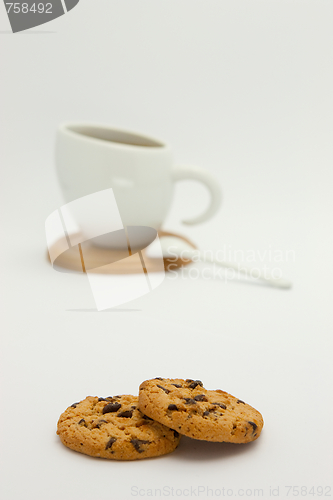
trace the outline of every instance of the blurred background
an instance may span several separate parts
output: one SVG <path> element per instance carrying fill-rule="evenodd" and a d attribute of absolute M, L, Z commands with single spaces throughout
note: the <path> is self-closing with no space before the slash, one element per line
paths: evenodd
<path fill-rule="evenodd" d="M 327 383 L 331 376 L 332 316 L 333 181 L 332 160 L 333 73 L 332 62 L 332 2 L 324 0 L 233 0 L 139 0 L 82 0 L 72 11 L 54 21 L 25 32 L 12 35 L 4 6 L 0 5 L 1 94 L 0 105 L 2 268 L 2 343 L 3 390 L 1 420 L 6 478 L 1 485 L 7 498 L 21 498 L 27 490 L 32 498 L 44 498 L 47 484 L 55 486 L 46 498 L 110 499 L 109 482 L 118 479 L 114 492 L 119 499 L 131 498 L 130 485 L 122 481 L 125 476 L 144 488 L 172 482 L 181 488 L 199 482 L 217 487 L 262 487 L 268 497 L 270 486 L 279 487 L 282 498 L 285 485 L 327 486 L 332 463 L 331 447 L 323 430 L 329 428 L 332 406 L 327 397 Z M 263 256 L 256 264 L 272 266 L 267 250 L 293 251 L 296 258 L 277 263 L 285 278 L 292 280 L 294 287 L 289 292 L 216 279 L 196 282 L 186 279 L 166 280 L 158 290 L 127 305 L 122 313 L 93 314 L 94 305 L 87 283 L 77 276 L 56 274 L 47 263 L 44 222 L 49 214 L 63 204 L 54 169 L 54 141 L 57 124 L 65 120 L 98 122 L 145 133 L 172 144 L 177 162 L 202 166 L 217 176 L 223 191 L 223 205 L 218 215 L 203 225 L 185 227 L 179 220 L 201 213 L 210 198 L 203 187 L 193 182 L 179 182 L 165 228 L 185 234 L 203 249 L 253 250 Z M 167 459 L 135 464 L 98 463 L 63 450 L 54 433 L 58 416 L 70 403 L 91 394 L 134 392 L 143 378 L 172 375 L 203 379 L 209 389 L 217 385 L 262 410 L 266 424 L 262 437 L 245 453 L 208 447 L 199 442 L 199 458 L 193 459 L 193 445 L 188 443 Z"/>
<path fill-rule="evenodd" d="M 332 108 L 331 89 L 332 80 L 331 7 L 330 2 L 220 1 L 126 1 L 101 0 L 97 3 L 82 1 L 67 15 L 29 31 L 16 34 L 2 33 L 10 28 L 4 12 L 1 17 L 2 86 L 1 101 L 1 143 L 4 180 L 15 172 L 15 184 L 9 181 L 5 193 L 14 203 L 11 213 L 22 209 L 16 204 L 17 196 L 27 196 L 27 189 L 37 190 L 39 197 L 30 197 L 29 210 L 36 208 L 42 225 L 45 218 L 61 201 L 53 167 L 54 132 L 59 122 L 69 120 L 94 121 L 145 132 L 173 144 L 178 162 L 203 166 L 218 176 L 224 192 L 224 202 L 216 230 L 217 219 L 206 225 L 205 239 L 199 244 L 211 245 L 217 240 L 241 247 L 245 241 L 250 247 L 272 243 L 288 247 L 297 245 L 295 234 L 314 239 L 319 228 L 314 219 L 329 209 L 331 187 L 328 182 L 332 156 L 330 141 Z M 200 211 L 207 201 L 204 189 L 193 182 L 179 186 L 167 226 L 175 229 L 180 219 Z M 292 233 L 287 230 L 284 217 L 293 218 Z M 191 228 L 194 237 L 202 234 L 203 227 Z"/>

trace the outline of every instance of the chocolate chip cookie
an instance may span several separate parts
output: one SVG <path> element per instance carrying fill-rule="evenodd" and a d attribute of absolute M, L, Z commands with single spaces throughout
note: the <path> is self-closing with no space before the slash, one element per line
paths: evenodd
<path fill-rule="evenodd" d="M 184 435 L 195 439 L 220 442 L 245 443 L 253 441 L 259 437 L 263 426 L 263 419 L 260 413 L 248 404 L 221 390 L 206 390 L 200 380 L 191 380 L 157 378 L 152 380 L 147 380 L 140 385 L 139 398 L 139 408 L 144 414 Z"/>
<path fill-rule="evenodd" d="M 159 456 L 172 452 L 179 444 L 180 436 L 177 431 L 172 430 L 144 415 L 138 408 L 138 398 L 131 395 L 124 395 L 104 398 L 90 396 L 80 402 L 72 404 L 59 418 L 57 429 L 57 433 L 64 445 L 76 451 L 95 457 L 119 460 L 132 460 Z"/>

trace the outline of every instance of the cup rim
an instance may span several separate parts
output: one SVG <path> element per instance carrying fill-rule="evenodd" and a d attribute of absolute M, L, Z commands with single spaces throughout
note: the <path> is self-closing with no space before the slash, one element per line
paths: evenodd
<path fill-rule="evenodd" d="M 61 122 L 58 127 L 58 131 L 69 135 L 79 140 L 102 144 L 106 147 L 110 147 L 120 149 L 131 149 L 143 151 L 155 151 L 169 149 L 169 147 L 165 142 L 143 133 L 95 122 Z M 83 127 L 101 129 L 114 132 L 122 133 L 125 135 L 135 136 L 141 139 L 151 142 L 152 144 L 148 146 L 138 145 L 127 143 L 113 142 L 113 141 L 86 135 L 77 131 L 73 130 L 76 127 Z"/>

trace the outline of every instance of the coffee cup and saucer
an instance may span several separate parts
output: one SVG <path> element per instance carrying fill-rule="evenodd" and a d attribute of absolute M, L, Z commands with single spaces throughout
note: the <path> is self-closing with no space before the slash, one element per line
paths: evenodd
<path fill-rule="evenodd" d="M 160 140 L 136 132 L 132 132 L 102 125 L 85 123 L 64 123 L 58 127 L 56 141 L 56 170 L 65 204 L 62 208 L 62 217 L 67 217 L 67 235 L 68 247 L 66 252 L 61 252 L 62 242 L 53 238 L 50 254 L 57 255 L 57 269 L 80 271 L 85 268 L 81 246 L 84 242 L 84 260 L 88 259 L 90 267 L 102 268 L 107 260 L 117 261 L 118 265 L 112 267 L 112 272 L 126 273 L 135 271 L 124 257 L 125 253 L 133 251 L 133 236 L 138 250 L 143 250 L 152 243 L 157 234 L 160 239 L 166 236 L 178 238 L 195 250 L 195 245 L 184 236 L 165 231 L 163 225 L 172 203 L 175 183 L 182 180 L 195 180 L 203 184 L 210 192 L 210 202 L 208 207 L 202 214 L 182 222 L 188 225 L 201 223 L 211 218 L 219 209 L 222 197 L 218 181 L 204 168 L 176 164 L 171 146 Z M 189 260 L 173 259 L 174 268 L 188 263 Z M 163 259 L 167 269 L 170 262 L 169 256 L 164 254 Z M 150 266 L 154 267 L 154 258 L 145 256 L 152 261 Z M 128 230 L 132 235 L 130 249 Z M 79 245 L 79 254 L 75 246 Z"/>

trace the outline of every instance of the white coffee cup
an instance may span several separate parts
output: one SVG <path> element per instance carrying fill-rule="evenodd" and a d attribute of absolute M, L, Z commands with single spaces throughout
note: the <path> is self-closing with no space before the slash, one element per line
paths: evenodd
<path fill-rule="evenodd" d="M 57 132 L 56 151 L 56 167 L 64 199 L 68 203 L 84 196 L 109 188 L 113 189 L 122 221 L 124 226 L 148 226 L 158 230 L 162 226 L 171 204 L 174 184 L 177 180 L 193 179 L 202 182 L 208 189 L 211 196 L 210 205 L 203 214 L 182 222 L 186 224 L 196 224 L 207 220 L 215 214 L 221 204 L 221 191 L 218 183 L 211 174 L 199 167 L 183 166 L 175 165 L 173 153 L 170 146 L 159 140 L 140 134 L 102 125 L 86 123 L 65 123 L 60 125 Z"/>

